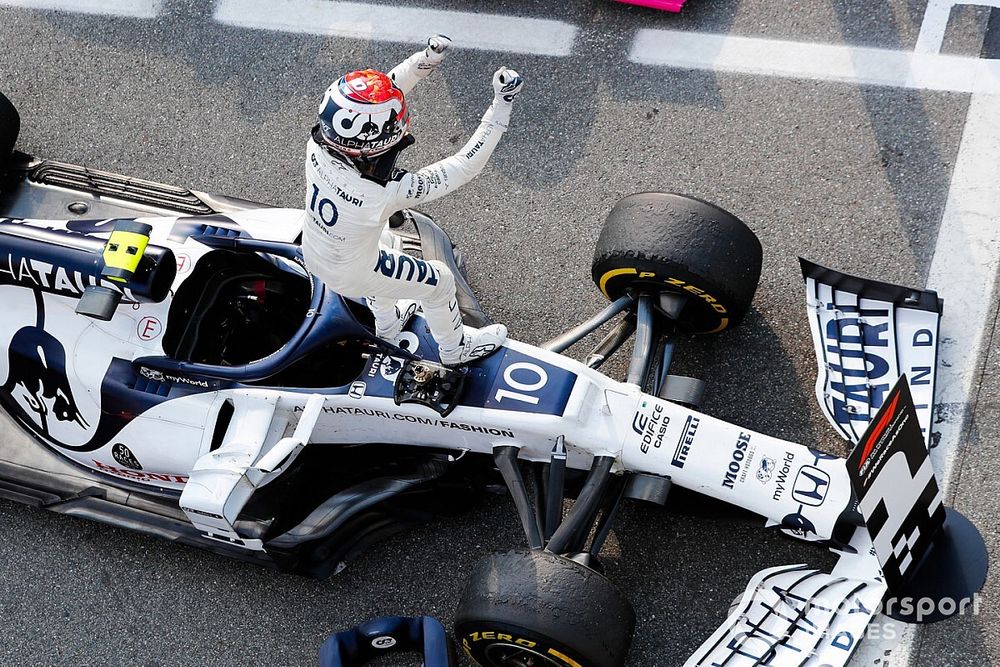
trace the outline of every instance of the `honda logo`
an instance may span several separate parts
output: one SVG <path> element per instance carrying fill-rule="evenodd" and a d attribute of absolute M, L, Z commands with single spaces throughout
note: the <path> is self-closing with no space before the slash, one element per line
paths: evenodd
<path fill-rule="evenodd" d="M 813 466 L 806 465 L 801 467 L 794 482 L 792 496 L 795 501 L 801 504 L 811 506 L 819 506 L 824 502 L 831 479 L 827 473 Z"/>

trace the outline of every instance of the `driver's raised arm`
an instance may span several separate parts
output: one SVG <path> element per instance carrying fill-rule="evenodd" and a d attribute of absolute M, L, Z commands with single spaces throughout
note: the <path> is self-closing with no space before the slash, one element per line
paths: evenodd
<path fill-rule="evenodd" d="M 444 35 L 436 35 L 428 39 L 428 44 L 426 48 L 413 54 L 390 71 L 388 75 L 393 82 L 406 96 L 418 82 L 431 74 L 444 59 L 452 45 L 451 39 Z"/>
<path fill-rule="evenodd" d="M 502 67 L 494 74 L 493 83 L 495 93 L 493 102 L 484 115 L 479 126 L 465 145 L 455 154 L 412 173 L 406 173 L 395 183 L 396 191 L 393 198 L 394 210 L 408 207 L 416 203 L 434 200 L 472 180 L 482 171 L 507 128 L 512 110 L 512 102 L 523 86 L 523 80 L 516 71 Z"/>

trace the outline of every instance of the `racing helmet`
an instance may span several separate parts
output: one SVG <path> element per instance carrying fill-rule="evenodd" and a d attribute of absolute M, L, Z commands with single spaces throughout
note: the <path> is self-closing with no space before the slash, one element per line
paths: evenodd
<path fill-rule="evenodd" d="M 386 152 L 399 143 L 407 133 L 410 121 L 403 93 L 385 73 L 368 69 L 348 73 L 328 88 L 319 109 L 319 134 L 324 144 L 352 158 L 365 158 L 377 156 Z"/>

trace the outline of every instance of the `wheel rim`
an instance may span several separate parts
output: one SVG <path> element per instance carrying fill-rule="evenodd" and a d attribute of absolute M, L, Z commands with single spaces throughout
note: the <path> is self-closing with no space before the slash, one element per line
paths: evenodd
<path fill-rule="evenodd" d="M 550 657 L 525 647 L 506 643 L 499 643 L 488 646 L 485 650 L 485 656 L 494 667 L 565 667 L 564 663 L 555 661 Z"/>

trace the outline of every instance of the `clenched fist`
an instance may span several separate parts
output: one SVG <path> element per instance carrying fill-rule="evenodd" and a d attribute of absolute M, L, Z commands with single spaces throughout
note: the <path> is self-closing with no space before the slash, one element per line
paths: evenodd
<path fill-rule="evenodd" d="M 524 79 L 514 70 L 502 67 L 494 73 L 493 80 L 493 86 L 495 93 L 494 101 L 499 102 L 511 103 L 524 86 Z"/>
<path fill-rule="evenodd" d="M 443 61 L 448 52 L 452 49 L 453 43 L 451 39 L 445 35 L 438 34 L 429 38 L 427 44 L 428 44 L 424 52 L 427 61 L 436 65 Z"/>

